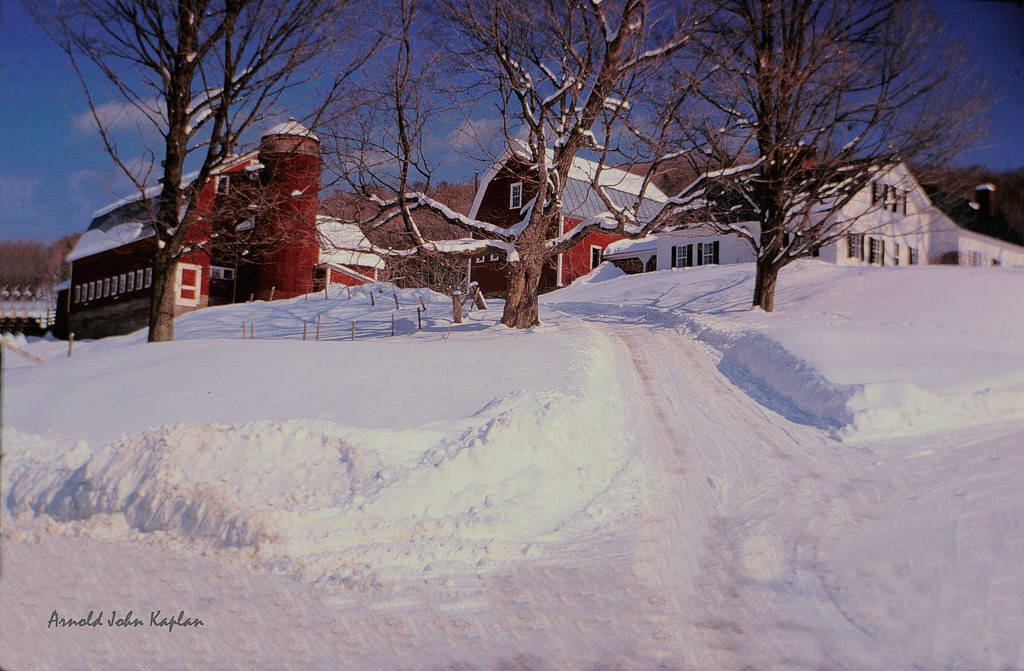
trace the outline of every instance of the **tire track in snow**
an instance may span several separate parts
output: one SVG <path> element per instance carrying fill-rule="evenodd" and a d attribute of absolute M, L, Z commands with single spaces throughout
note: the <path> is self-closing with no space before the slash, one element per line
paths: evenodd
<path fill-rule="evenodd" d="M 835 456 L 837 446 L 815 429 L 795 424 L 763 407 L 733 385 L 716 369 L 712 355 L 683 333 L 640 326 L 604 324 L 614 338 L 625 366 L 632 369 L 637 421 L 634 426 L 647 468 L 648 519 L 637 543 L 637 576 L 645 586 L 650 653 L 670 664 L 683 664 L 688 668 L 740 668 L 746 664 L 788 667 L 836 662 L 820 655 L 821 642 L 836 635 L 870 638 L 871 632 L 845 612 L 824 578 L 818 560 L 818 538 L 833 535 L 850 522 L 847 506 L 828 484 L 845 480 Z"/>

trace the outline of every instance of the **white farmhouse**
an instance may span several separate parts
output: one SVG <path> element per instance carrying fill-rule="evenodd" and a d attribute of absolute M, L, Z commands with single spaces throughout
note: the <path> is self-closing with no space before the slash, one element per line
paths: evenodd
<path fill-rule="evenodd" d="M 835 227 L 843 234 L 811 255 L 834 264 L 888 266 L 937 264 L 996 265 L 1024 267 L 1024 245 L 997 235 L 994 187 L 985 184 L 978 188 L 975 202 L 923 187 L 904 163 L 876 172 L 833 217 L 839 222 L 851 222 Z M 756 260 L 754 250 L 740 237 L 709 225 L 692 225 L 639 240 L 621 240 L 608 246 L 603 257 L 630 272 L 708 265 L 752 262 Z M 736 205 L 730 227 L 745 227 L 755 239 L 760 235 L 759 225 L 744 206 Z"/>

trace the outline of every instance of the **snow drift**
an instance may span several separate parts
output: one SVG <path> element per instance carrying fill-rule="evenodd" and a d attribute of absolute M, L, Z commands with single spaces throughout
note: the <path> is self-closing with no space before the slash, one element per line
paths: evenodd
<path fill-rule="evenodd" d="M 1024 416 L 1024 300 L 1024 272 L 1002 268 L 980 269 L 944 266 L 905 268 L 846 268 L 805 260 L 785 269 L 779 283 L 775 313 L 767 314 L 749 307 L 753 281 L 752 264 L 684 269 L 622 277 L 602 266 L 582 281 L 544 298 L 549 306 L 580 315 L 637 320 L 678 327 L 719 353 L 721 371 L 767 406 L 794 419 L 830 430 L 834 435 L 867 437 L 952 428 L 969 424 Z"/>

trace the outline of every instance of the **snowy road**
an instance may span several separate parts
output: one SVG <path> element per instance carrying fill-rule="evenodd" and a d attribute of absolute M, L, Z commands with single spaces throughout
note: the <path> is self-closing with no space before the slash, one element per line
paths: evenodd
<path fill-rule="evenodd" d="M 143 668 L 174 660 L 173 668 L 378 669 L 744 669 L 1024 669 L 1024 503 L 1019 482 L 1024 471 L 1024 427 L 1019 423 L 988 424 L 960 431 L 864 443 L 832 441 L 817 429 L 795 423 L 767 409 L 721 374 L 715 353 L 681 331 L 612 321 L 589 321 L 595 337 L 612 350 L 620 383 L 632 400 L 634 468 L 622 474 L 642 502 L 636 513 L 594 534 L 555 533 L 543 551 L 508 568 L 431 574 L 417 581 L 320 587 L 251 567 L 241 551 L 177 552 L 173 541 L 159 545 L 44 535 L 40 543 L 4 543 L 0 666 L 9 670 Z M 44 623 L 57 608 L 82 617 L 91 609 L 182 609 L 209 622 L 204 630 L 47 630 Z"/>

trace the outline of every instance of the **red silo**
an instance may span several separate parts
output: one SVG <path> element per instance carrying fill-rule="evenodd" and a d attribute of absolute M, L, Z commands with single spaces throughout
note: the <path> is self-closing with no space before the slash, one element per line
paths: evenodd
<path fill-rule="evenodd" d="M 266 200 L 262 215 L 264 227 L 269 239 L 275 242 L 273 248 L 261 257 L 256 286 L 256 299 L 269 299 L 272 288 L 274 298 L 290 298 L 307 292 L 312 284 L 313 270 L 319 261 L 319 247 L 316 234 L 316 217 L 322 165 L 318 137 L 293 118 L 266 131 L 261 142 L 258 161 L 264 166 L 261 175 Z"/>

